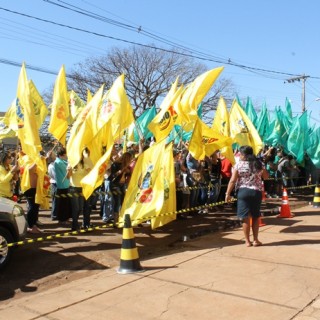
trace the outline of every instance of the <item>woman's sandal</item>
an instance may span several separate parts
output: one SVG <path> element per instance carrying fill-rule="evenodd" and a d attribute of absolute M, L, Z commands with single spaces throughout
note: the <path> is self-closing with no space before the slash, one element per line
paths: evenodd
<path fill-rule="evenodd" d="M 254 247 L 262 246 L 262 243 L 259 241 L 254 241 L 253 244 Z"/>
<path fill-rule="evenodd" d="M 253 245 L 251 241 L 247 242 L 246 240 L 246 243 L 245 243 L 247 247 L 251 247 Z"/>

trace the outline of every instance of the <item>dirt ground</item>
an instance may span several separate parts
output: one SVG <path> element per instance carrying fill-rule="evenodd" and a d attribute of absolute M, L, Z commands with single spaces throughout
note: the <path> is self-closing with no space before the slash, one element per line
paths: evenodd
<path fill-rule="evenodd" d="M 110 268 L 116 269 L 119 265 L 122 242 L 122 230 L 107 226 L 102 222 L 98 210 L 92 212 L 92 222 L 95 227 L 93 231 L 75 234 L 71 234 L 70 226 L 60 225 L 55 221 L 51 221 L 50 211 L 40 211 L 39 221 L 43 224 L 40 228 L 44 231 L 41 235 L 28 235 L 28 239 L 33 239 L 33 242 L 15 247 L 12 258 L 9 264 L 0 274 L 1 289 L 0 294 L 0 303 L 5 303 L 11 299 L 16 299 L 20 297 L 51 288 L 76 279 L 86 277 Z M 240 226 L 236 217 L 234 206 L 228 204 L 210 209 L 209 214 L 192 216 L 188 215 L 186 219 L 174 221 L 156 230 L 151 230 L 150 225 L 144 223 L 142 227 L 133 228 L 141 264 L 143 267 L 143 260 L 151 257 L 170 254 L 174 251 L 186 249 L 188 245 L 188 240 L 211 232 L 216 232 L 220 230 L 231 230 Z M 275 208 L 281 207 L 281 199 L 269 199 L 262 205 L 262 211 L 267 215 L 275 215 Z M 303 190 L 289 202 L 302 206 L 312 201 L 312 192 Z M 27 204 L 22 203 L 23 208 Z M 52 239 L 46 239 L 52 235 Z"/>

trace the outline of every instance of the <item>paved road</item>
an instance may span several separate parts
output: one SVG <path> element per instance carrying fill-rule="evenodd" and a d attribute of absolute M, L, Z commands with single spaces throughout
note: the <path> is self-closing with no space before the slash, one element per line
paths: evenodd
<path fill-rule="evenodd" d="M 261 239 L 265 245 L 261 248 L 244 248 L 241 229 L 237 228 L 232 210 L 177 221 L 153 233 L 146 227 L 134 230 L 142 265 L 147 270 L 143 273 L 121 276 L 116 274 L 116 269 L 119 265 L 119 259 L 121 244 L 121 230 L 108 229 L 90 234 L 62 238 L 53 242 L 43 242 L 19 248 L 12 268 L 1 275 L 1 288 L 0 319 L 11 319 L 15 311 L 23 315 L 22 319 L 85 319 L 86 312 L 82 313 L 73 318 L 67 314 L 75 315 L 73 306 L 77 306 L 76 310 L 90 309 L 90 319 L 106 319 L 102 315 L 108 314 L 108 319 L 125 319 L 125 313 L 131 314 L 127 319 L 135 319 L 131 313 L 139 315 L 141 319 L 235 319 L 230 315 L 237 310 L 237 319 L 320 319 L 312 317 L 306 318 L 297 318 L 308 311 L 317 314 L 319 291 L 319 210 L 308 206 L 296 213 L 293 219 L 278 219 L 272 213 L 265 217 L 266 226 L 261 228 Z M 192 305 L 202 313 L 206 310 L 209 314 L 198 317 L 194 310 L 189 310 Z M 290 205 L 293 209 L 298 203 L 294 199 L 290 199 Z M 259 311 L 259 317 L 255 318 L 253 310 Z M 298 204 L 306 204 L 307 198 Z M 154 301 L 155 292 L 159 302 Z M 264 209 L 271 208 L 268 202 Z M 101 314 L 101 307 L 106 312 Z M 100 307 L 89 309 L 94 305 Z M 126 301 L 124 309 L 122 301 Z M 42 220 L 46 219 L 43 212 Z"/>

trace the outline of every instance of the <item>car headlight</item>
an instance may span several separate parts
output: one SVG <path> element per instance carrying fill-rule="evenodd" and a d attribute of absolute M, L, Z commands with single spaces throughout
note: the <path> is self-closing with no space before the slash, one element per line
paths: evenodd
<path fill-rule="evenodd" d="M 23 209 L 19 206 L 14 206 L 12 213 L 13 213 L 14 217 L 16 217 L 23 216 L 24 214 L 24 213 Z"/>

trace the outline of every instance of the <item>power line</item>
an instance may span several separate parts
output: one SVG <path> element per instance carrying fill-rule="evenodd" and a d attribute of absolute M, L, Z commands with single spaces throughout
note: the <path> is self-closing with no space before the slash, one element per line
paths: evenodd
<path fill-rule="evenodd" d="M 90 46 L 86 43 L 81 42 L 74 39 L 48 32 L 47 30 L 39 29 L 17 22 L 7 19 L 1 18 L 0 24 L 4 26 L 0 30 L 0 34 L 7 36 L 7 38 L 14 40 L 18 40 L 27 42 L 31 42 L 42 46 L 63 49 L 70 53 L 71 49 L 73 54 L 78 55 L 79 51 L 87 54 L 86 56 L 91 52 L 92 54 L 92 49 L 102 51 L 100 52 L 105 52 L 105 49 L 99 48 L 95 46 L 91 45 Z M 24 38 L 18 38 L 20 34 Z M 30 34 L 32 34 L 32 38 L 30 41 Z M 36 41 L 38 38 L 38 42 Z"/>
<path fill-rule="evenodd" d="M 274 74 L 286 76 L 298 76 L 295 74 L 266 69 L 262 68 L 252 67 L 241 64 L 233 63 L 230 59 L 226 61 L 221 60 L 217 59 L 212 59 L 186 53 L 157 47 L 153 45 L 148 45 L 128 40 L 106 35 L 100 33 L 79 28 L 68 25 L 55 22 L 50 20 L 44 19 L 38 17 L 15 11 L 6 8 L 0 7 L 0 11 L 1 10 L 32 19 L 33 19 L 58 26 L 85 33 L 122 42 L 140 46 L 169 53 L 171 53 L 188 57 L 205 61 L 216 62 L 214 63 L 225 64 L 244 69 L 251 72 L 256 71 L 265 72 L 270 74 Z M 320 79 L 320 77 L 313 77 L 309 77 L 315 79 Z"/>
<path fill-rule="evenodd" d="M 72 5 L 62 0 L 57 1 L 66 5 L 62 5 L 50 0 L 42 0 L 45 2 L 76 13 L 104 22 L 109 23 L 109 24 L 135 32 L 137 32 L 152 39 L 184 50 L 194 54 L 199 54 L 204 57 L 214 57 L 211 55 L 209 55 L 199 51 L 189 48 L 177 43 L 159 36 L 153 33 L 147 31 L 141 26 L 134 26 L 127 24 L 125 24 L 119 21 L 102 16 L 84 9 L 77 6 Z M 215 57 L 214 58 L 218 59 L 219 57 Z M 219 58 L 220 59 L 224 58 Z"/>
<path fill-rule="evenodd" d="M 26 63 L 26 68 L 35 71 L 40 72 L 57 76 L 59 71 L 55 71 L 48 69 L 32 65 Z M 0 58 L 0 63 L 3 64 L 17 67 L 21 68 L 22 63 L 6 59 Z M 79 80 L 79 76 L 75 77 L 68 75 L 65 76 L 70 79 L 75 79 Z"/>

